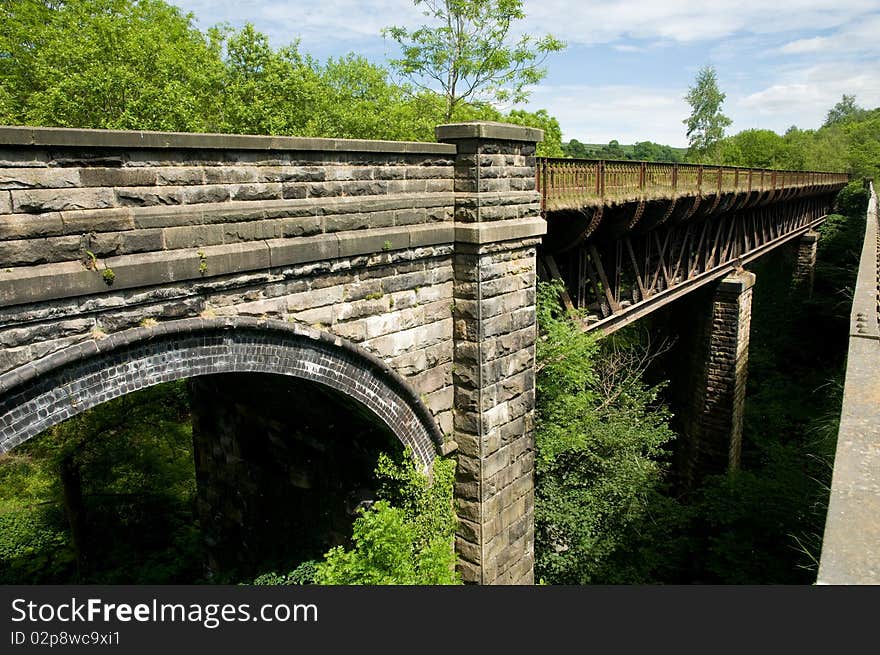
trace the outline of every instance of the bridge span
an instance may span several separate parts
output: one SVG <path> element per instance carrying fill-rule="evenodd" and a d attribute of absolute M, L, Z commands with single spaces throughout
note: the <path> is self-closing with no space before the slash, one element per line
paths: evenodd
<path fill-rule="evenodd" d="M 421 143 L 8 127 L 0 128 L 0 452 L 7 452 L 40 432 L 99 403 L 167 380 L 265 374 L 291 378 L 350 400 L 381 424 L 427 468 L 439 453 L 457 457 L 458 555 L 463 580 L 478 583 L 531 583 L 534 559 L 534 440 L 536 285 L 539 274 L 565 280 L 569 307 L 587 310 L 586 328 L 610 331 L 698 286 L 715 283 L 711 300 L 693 321 L 701 345 L 694 349 L 693 408 L 686 432 L 689 471 L 738 466 L 753 276 L 740 267 L 786 241 L 799 244 L 794 287 L 808 290 L 817 246 L 812 229 L 821 221 L 846 175 L 655 164 L 535 159 L 540 129 L 480 122 L 439 126 L 436 143 Z M 213 443 L 195 442 L 199 497 L 217 501 L 227 517 L 203 516 L 219 545 L 229 524 L 258 521 L 238 481 L 242 435 L 231 430 Z M 211 402 L 196 402 L 193 413 L 210 412 Z"/>
<path fill-rule="evenodd" d="M 810 232 L 823 221 L 837 192 L 849 181 L 849 175 L 840 173 L 769 170 L 704 165 L 538 158 L 536 170 L 537 185 L 542 194 L 542 208 L 548 223 L 542 258 L 546 277 L 558 277 L 566 283 L 569 306 L 588 312 L 583 322 L 587 330 L 613 331 L 697 288 L 727 275 L 773 249 Z"/>

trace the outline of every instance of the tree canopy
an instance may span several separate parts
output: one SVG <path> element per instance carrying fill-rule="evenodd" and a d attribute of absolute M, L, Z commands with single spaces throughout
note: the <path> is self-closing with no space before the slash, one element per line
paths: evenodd
<path fill-rule="evenodd" d="M 706 157 L 714 146 L 724 137 L 724 131 L 732 122 L 728 117 L 721 113 L 721 106 L 726 96 L 718 87 L 716 71 L 712 66 L 706 66 L 699 71 L 694 82 L 685 98 L 692 109 L 690 116 L 682 121 L 687 127 L 686 135 L 689 143 L 689 155 L 698 159 Z"/>
<path fill-rule="evenodd" d="M 401 57 L 391 61 L 392 66 L 417 87 L 426 91 L 436 91 L 444 98 L 444 120 L 452 120 L 460 103 L 469 101 L 484 102 L 522 102 L 529 96 L 527 86 L 538 83 L 547 74 L 542 64 L 547 55 L 565 47 L 562 42 L 550 35 L 535 39 L 526 33 L 514 41 L 512 31 L 514 23 L 524 18 L 521 0 L 414 0 L 415 4 L 423 6 L 425 15 L 434 19 L 433 25 L 423 25 L 412 31 L 398 26 L 386 28 L 383 32 L 401 46 Z"/>
<path fill-rule="evenodd" d="M 321 137 L 432 141 L 435 126 L 445 120 L 444 99 L 435 93 L 394 82 L 387 69 L 353 53 L 321 62 L 302 52 L 297 42 L 274 48 L 267 36 L 248 24 L 238 30 L 222 23 L 203 32 L 195 27 L 194 16 L 160 0 L 19 0 L 0 5 L 0 124 L 93 128 L 269 134 Z M 514 110 L 508 116 L 491 105 L 460 100 L 456 107 L 456 120 L 500 120 L 544 128 L 546 141 L 539 146 L 539 154 L 560 154 L 561 136 L 558 122 L 545 111 Z"/>

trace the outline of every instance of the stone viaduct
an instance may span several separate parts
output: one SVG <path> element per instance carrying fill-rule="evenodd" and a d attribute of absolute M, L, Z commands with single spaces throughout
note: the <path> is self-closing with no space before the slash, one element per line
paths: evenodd
<path fill-rule="evenodd" d="M 748 259 L 790 240 L 801 239 L 800 279 L 808 279 L 816 241 L 808 231 L 820 222 L 833 194 L 846 181 L 840 177 L 790 177 L 787 183 L 738 173 L 729 181 L 718 168 L 717 186 L 706 192 L 702 167 L 694 188 L 684 188 L 685 167 L 670 173 L 676 192 L 664 194 L 658 178 L 642 164 L 634 194 L 605 201 L 604 190 L 617 179 L 603 171 L 599 201 L 561 203 L 548 192 L 548 164 L 534 157 L 541 130 L 494 123 L 465 123 L 437 127 L 437 143 L 422 143 L 0 127 L 0 452 L 6 452 L 54 424 L 107 400 L 165 381 L 224 373 L 270 373 L 316 383 L 353 399 L 392 432 L 427 469 L 437 454 L 456 455 L 459 567 L 465 582 L 530 584 L 533 580 L 534 504 L 535 300 L 537 275 L 565 277 L 572 303 L 599 314 L 588 328 L 611 329 L 703 283 L 719 285 L 703 331 L 705 374 L 695 393 L 694 462 L 713 457 L 736 466 L 747 344 L 750 288 L 755 277 L 739 272 Z M 208 485 L 234 474 L 237 449 L 234 437 L 205 446 L 196 454 L 197 472 Z M 625 244 L 637 267 L 634 278 L 603 264 L 603 238 Z M 550 249 L 540 245 L 549 225 L 564 233 L 573 210 L 585 226 Z M 543 256 L 563 251 L 573 258 L 567 263 Z M 625 277 L 639 291 L 626 300 Z"/>

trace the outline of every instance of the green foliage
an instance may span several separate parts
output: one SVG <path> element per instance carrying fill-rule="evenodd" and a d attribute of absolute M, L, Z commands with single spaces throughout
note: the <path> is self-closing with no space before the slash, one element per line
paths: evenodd
<path fill-rule="evenodd" d="M 785 139 L 771 130 L 749 129 L 743 131 L 720 142 L 717 149 L 716 162 L 726 165 L 732 165 L 756 168 L 784 168 L 786 164 L 786 150 Z"/>
<path fill-rule="evenodd" d="M 286 574 L 280 574 L 276 572 L 265 573 L 255 578 L 252 584 L 266 586 L 299 585 L 313 584 L 315 579 L 319 563 L 316 561 L 309 560 L 302 563 L 292 571 Z"/>
<path fill-rule="evenodd" d="M 511 37 L 511 29 L 516 22 L 524 18 L 521 0 L 414 0 L 435 23 L 410 31 L 403 27 L 388 27 L 382 32 L 401 46 L 401 58 L 392 61 L 391 65 L 419 89 L 436 93 L 443 98 L 445 121 L 453 120 L 458 104 L 464 102 L 523 102 L 528 96 L 528 86 L 538 83 L 547 73 L 541 66 L 548 54 L 563 49 L 563 43 L 549 35 L 536 40 L 526 33 L 514 42 Z"/>
<path fill-rule="evenodd" d="M 53 507 L 45 506 L 28 507 L 0 513 L 0 584 L 19 584 L 25 581 L 34 584 L 55 582 L 58 578 L 69 575 L 73 565 L 73 556 L 62 516 Z"/>
<path fill-rule="evenodd" d="M 300 51 L 298 41 L 276 49 L 250 23 L 237 30 L 223 23 L 202 33 L 194 27 L 193 16 L 159 0 L 70 0 L 60 3 L 43 0 L 18 0 L 0 5 L 0 123 L 91 128 L 145 129 L 368 139 L 433 141 L 435 125 L 446 120 L 498 120 L 539 127 L 547 133 L 538 153 L 552 156 L 560 152 L 561 135 L 557 121 L 545 112 L 513 111 L 508 117 L 488 103 L 458 99 L 450 114 L 441 95 L 393 82 L 387 69 L 353 53 L 321 63 Z M 513 76 L 518 80 L 534 78 L 539 72 L 535 60 Z M 520 44 L 509 49 L 520 65 L 528 59 Z M 546 40 L 532 44 L 538 53 Z"/>
<path fill-rule="evenodd" d="M 453 504 L 454 461 L 437 458 L 433 466 L 433 481 L 429 480 L 410 460 L 395 462 L 383 454 L 375 472 L 382 482 L 379 499 L 355 520 L 351 549 L 336 547 L 327 553 L 323 562 L 318 564 L 314 579 L 317 584 L 401 584 L 405 585 L 428 584 L 457 584 L 459 580 L 455 568 L 453 541 L 457 522 Z"/>
<path fill-rule="evenodd" d="M 837 124 L 848 123 L 862 120 L 865 116 L 865 110 L 857 106 L 854 95 L 843 94 L 842 99 L 831 108 L 828 112 L 823 127 L 829 127 Z"/>
<path fill-rule="evenodd" d="M 835 209 L 841 214 L 854 220 L 859 220 L 866 214 L 870 195 L 868 187 L 860 180 L 853 180 L 839 192 L 835 202 Z"/>
<path fill-rule="evenodd" d="M 608 160 L 619 159 L 638 161 L 667 162 L 677 163 L 683 161 L 684 150 L 648 141 L 638 142 L 632 145 L 622 145 L 616 140 L 612 140 L 606 145 L 584 144 L 574 138 L 568 142 L 561 145 L 564 156 L 573 158 L 602 159 Z"/>
<path fill-rule="evenodd" d="M 193 26 L 191 16 L 159 0 L 68 0 L 62 3 L 45 0 L 17 0 L 0 7 L 0 123 L 94 128 L 208 131 L 215 127 L 223 70 L 214 44 Z"/>
<path fill-rule="evenodd" d="M 164 583 L 201 578 L 200 534 L 193 521 L 195 485 L 187 395 L 183 383 L 173 383 L 150 388 L 103 404 L 70 419 L 18 447 L 15 452 L 0 459 L 0 571 L 6 571 L 4 581 L 25 584 L 45 582 L 142 583 Z M 81 498 L 80 511 L 87 529 L 73 539 L 70 497 Z M 64 466 L 78 473 L 66 482 L 59 473 Z"/>
<path fill-rule="evenodd" d="M 599 341 L 565 316 L 558 302 L 559 286 L 541 283 L 538 296 L 538 320 L 541 332 L 537 347 L 536 512 L 536 575 L 549 583 L 576 584 L 637 581 L 656 575 L 669 558 L 657 548 L 658 558 L 643 557 L 650 549 L 644 539 L 647 534 L 674 534 L 677 521 L 674 511 L 657 511 L 665 501 L 660 494 L 664 470 L 665 446 L 674 436 L 668 426 L 669 412 L 657 403 L 660 389 L 643 383 L 633 355 L 635 346 L 618 340 Z"/>
<path fill-rule="evenodd" d="M 802 130 L 792 125 L 782 137 L 769 130 L 746 130 L 721 140 L 710 154 L 711 162 L 729 165 L 795 170 L 846 171 L 857 177 L 877 177 L 880 172 L 880 109 L 866 110 L 854 106 L 854 96 L 844 96 L 845 100 L 839 103 L 829 111 L 829 118 L 819 130 Z"/>
<path fill-rule="evenodd" d="M 701 162 L 710 155 L 715 145 L 724 138 L 724 130 L 733 122 L 721 112 L 721 106 L 726 96 L 718 88 L 716 71 L 709 65 L 699 71 L 694 82 L 685 98 L 692 109 L 690 116 L 682 122 L 688 127 L 686 133 L 689 144 L 689 158 Z"/>

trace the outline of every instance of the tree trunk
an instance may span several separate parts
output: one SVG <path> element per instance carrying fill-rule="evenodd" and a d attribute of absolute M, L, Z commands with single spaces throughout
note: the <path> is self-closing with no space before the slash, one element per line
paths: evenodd
<path fill-rule="evenodd" d="M 89 570 L 89 562 L 87 542 L 87 526 L 85 506 L 83 502 L 82 485 L 79 468 L 72 454 L 66 454 L 60 462 L 60 481 L 61 479 L 64 512 L 68 522 L 77 565 L 77 577 L 80 582 L 85 580 Z"/>

